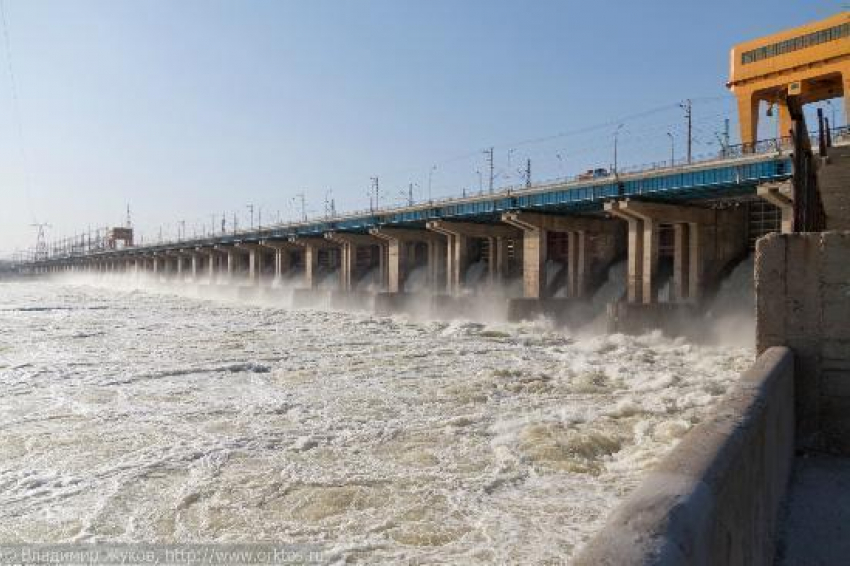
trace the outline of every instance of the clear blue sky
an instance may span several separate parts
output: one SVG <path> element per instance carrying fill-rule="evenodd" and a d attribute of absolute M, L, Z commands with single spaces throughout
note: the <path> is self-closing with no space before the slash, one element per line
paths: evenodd
<path fill-rule="evenodd" d="M 340 211 L 367 207 L 370 176 L 380 176 L 384 204 L 396 203 L 411 182 L 417 198 L 425 198 L 432 165 L 432 197 L 479 189 L 477 170 L 484 170 L 483 148 L 495 146 L 499 185 L 519 182 L 518 167 L 529 157 L 537 180 L 610 165 L 612 130 L 621 118 L 660 108 L 656 113 L 626 121 L 621 136 L 621 165 L 667 159 L 671 148 L 666 132 L 675 134 L 679 155 L 684 151 L 683 121 L 676 102 L 693 97 L 698 151 L 710 151 L 726 115 L 734 118 L 734 107 L 724 85 L 728 72 L 728 50 L 734 43 L 839 12 L 841 1 L 759 0 L 574 2 L 566 0 L 228 0 L 4 0 L 19 107 L 15 110 L 6 49 L 0 49 L 0 256 L 34 244 L 33 220 L 52 223 L 49 239 L 97 226 L 123 223 L 125 205 L 130 202 L 134 222 L 147 238 L 174 233 L 177 221 L 186 219 L 189 235 L 214 214 L 239 212 L 241 224 L 248 224 L 247 203 L 263 208 L 264 221 L 294 217 L 293 196 L 304 190 L 309 212 L 320 214 L 329 189 Z M 589 131 L 533 143 L 519 142 L 585 129 Z"/>

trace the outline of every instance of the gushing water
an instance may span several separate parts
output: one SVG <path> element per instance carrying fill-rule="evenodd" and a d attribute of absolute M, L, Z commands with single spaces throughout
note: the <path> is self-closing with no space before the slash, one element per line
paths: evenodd
<path fill-rule="evenodd" d="M 537 322 L 519 325 L 424 321 L 258 305 L 177 296 L 172 288 L 131 289 L 124 280 L 114 284 L 0 283 L 0 388 L 0 541 L 318 542 L 335 561 L 480 564 L 564 561 L 601 526 L 608 512 L 711 406 L 752 359 L 748 349 L 695 346 L 654 335 L 574 337 Z"/>

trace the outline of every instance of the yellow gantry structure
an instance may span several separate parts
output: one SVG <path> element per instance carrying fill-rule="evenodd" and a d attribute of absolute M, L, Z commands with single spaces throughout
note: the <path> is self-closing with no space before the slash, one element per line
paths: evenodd
<path fill-rule="evenodd" d="M 759 105 L 763 100 L 778 112 L 780 136 L 790 136 L 791 121 L 786 102 L 788 96 L 798 96 L 803 104 L 844 96 L 847 115 L 850 116 L 850 47 L 850 11 L 846 11 L 829 18 L 737 45 L 732 49 L 729 87 L 737 97 L 742 144 L 751 144 L 757 140 Z"/>

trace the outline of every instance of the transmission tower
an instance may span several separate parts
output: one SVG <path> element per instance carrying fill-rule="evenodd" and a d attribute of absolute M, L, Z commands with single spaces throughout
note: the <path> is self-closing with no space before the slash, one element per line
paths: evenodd
<path fill-rule="evenodd" d="M 42 260 L 48 258 L 48 250 L 45 238 L 45 228 L 51 228 L 51 225 L 44 223 L 34 223 L 30 226 L 37 228 L 37 240 L 35 250 L 35 260 Z"/>
<path fill-rule="evenodd" d="M 487 158 L 487 162 L 489 169 L 489 176 L 488 183 L 489 193 L 493 194 L 494 190 L 494 182 L 495 178 L 494 167 L 494 149 L 495 148 L 491 147 L 483 152 Z"/>
<path fill-rule="evenodd" d="M 375 206 L 374 204 L 375 209 L 379 209 L 379 199 L 380 195 L 379 190 L 379 177 L 371 177 L 371 183 L 372 192 L 374 195 L 374 200 Z"/>
<path fill-rule="evenodd" d="M 306 196 L 304 192 L 301 192 L 294 196 L 300 201 L 301 217 L 302 221 L 307 222 L 306 203 Z"/>

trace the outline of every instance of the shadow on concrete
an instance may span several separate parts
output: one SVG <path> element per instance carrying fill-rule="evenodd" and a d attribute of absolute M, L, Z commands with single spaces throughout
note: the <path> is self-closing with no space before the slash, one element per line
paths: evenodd
<path fill-rule="evenodd" d="M 777 544 L 776 566 L 844 566 L 850 563 L 850 458 L 821 455 L 800 456 L 795 460 L 793 474 L 783 512 Z"/>

